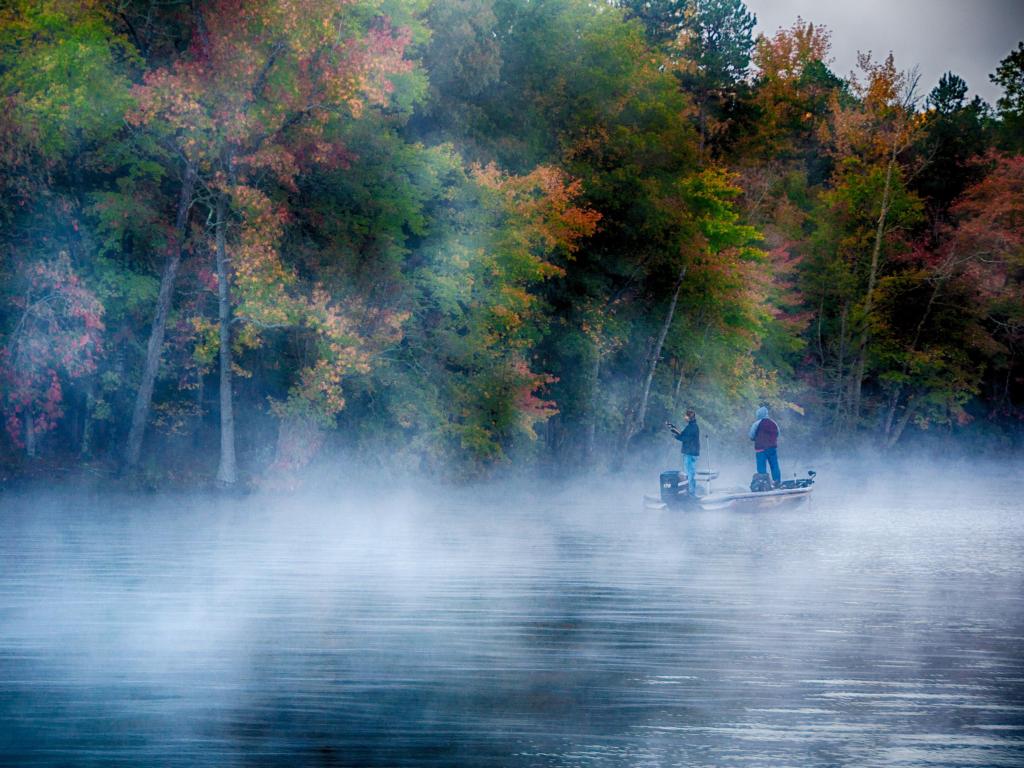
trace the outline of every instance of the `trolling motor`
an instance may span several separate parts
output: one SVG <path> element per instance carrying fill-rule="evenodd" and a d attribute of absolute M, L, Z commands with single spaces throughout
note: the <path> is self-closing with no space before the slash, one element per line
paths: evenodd
<path fill-rule="evenodd" d="M 808 477 L 804 478 L 783 481 L 779 486 L 780 489 L 788 489 L 807 488 L 814 484 L 814 479 L 817 473 L 813 470 L 808 470 Z"/>
<path fill-rule="evenodd" d="M 770 475 L 763 473 L 755 473 L 750 484 L 750 492 L 764 492 L 776 490 L 789 490 L 807 488 L 813 485 L 816 474 L 815 470 L 809 470 L 807 478 L 794 479 L 783 481 L 776 485 L 772 481 Z"/>

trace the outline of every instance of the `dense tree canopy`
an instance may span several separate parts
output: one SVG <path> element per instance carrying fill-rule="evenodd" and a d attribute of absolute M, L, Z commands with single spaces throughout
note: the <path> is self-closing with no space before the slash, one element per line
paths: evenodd
<path fill-rule="evenodd" d="M 887 449 L 913 438 L 1019 442 L 1024 414 L 1024 182 L 1021 137 L 1024 43 L 993 69 L 1002 97 L 990 108 L 952 71 L 923 94 L 912 66 L 862 55 L 858 72 L 844 79 L 829 70 L 832 32 L 807 20 L 754 39 L 754 17 L 740 0 L 270 0 L 173 3 L 15 0 L 0 10 L 0 397 L 3 455 L 91 463 L 161 478 L 184 471 L 232 486 L 241 479 L 288 485 L 325 444 L 353 458 L 454 477 L 474 477 L 505 466 L 614 467 L 658 444 L 658 426 L 688 404 L 699 408 L 708 430 L 736 434 L 756 402 L 771 401 L 794 436 L 823 445 L 855 439 Z"/>

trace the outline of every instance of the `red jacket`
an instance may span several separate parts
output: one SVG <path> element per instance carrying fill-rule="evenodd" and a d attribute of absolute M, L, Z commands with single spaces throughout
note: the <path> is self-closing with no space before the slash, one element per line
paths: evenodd
<path fill-rule="evenodd" d="M 755 452 L 762 451 L 768 448 L 777 447 L 779 428 L 776 422 L 768 417 L 761 419 L 757 426 L 755 431 L 754 442 Z"/>

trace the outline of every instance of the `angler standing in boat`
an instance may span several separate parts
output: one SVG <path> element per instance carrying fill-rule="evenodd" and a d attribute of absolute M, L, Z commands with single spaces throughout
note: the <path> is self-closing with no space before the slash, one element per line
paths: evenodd
<path fill-rule="evenodd" d="M 778 487 L 781 482 L 781 473 L 777 453 L 777 443 L 780 430 L 778 424 L 769 417 L 769 409 L 767 403 L 762 403 L 756 412 L 757 420 L 750 426 L 749 437 L 754 443 L 757 473 L 762 474 L 766 473 L 766 465 L 770 467 L 773 487 Z"/>
<path fill-rule="evenodd" d="M 687 476 L 687 494 L 692 497 L 696 497 L 696 470 L 697 462 L 700 452 L 700 434 L 694 408 L 687 408 L 685 413 L 687 424 L 684 429 L 680 430 L 673 425 L 669 426 L 675 438 L 681 442 L 681 450 L 683 457 L 683 465 L 684 471 Z"/>

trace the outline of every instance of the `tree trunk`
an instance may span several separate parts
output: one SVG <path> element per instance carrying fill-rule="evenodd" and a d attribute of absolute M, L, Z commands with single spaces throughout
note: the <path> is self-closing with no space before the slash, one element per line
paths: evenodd
<path fill-rule="evenodd" d="M 916 408 L 917 402 L 915 397 L 912 395 L 908 398 L 904 412 L 888 440 L 887 445 L 888 449 L 894 447 L 899 440 L 910 420 Z"/>
<path fill-rule="evenodd" d="M 196 413 L 193 420 L 192 439 L 192 443 L 193 447 L 198 448 L 201 444 L 202 431 L 204 415 L 203 404 L 204 406 L 204 377 L 201 371 L 197 375 L 197 382 L 195 392 L 195 399 Z"/>
<path fill-rule="evenodd" d="M 698 157 L 702 160 L 704 159 L 706 142 L 706 122 L 705 103 L 704 99 L 698 99 L 698 130 L 699 136 Z"/>
<path fill-rule="evenodd" d="M 232 486 L 236 481 L 236 472 L 232 382 L 231 319 L 229 275 L 226 251 L 226 213 L 227 204 L 225 192 L 219 191 L 217 195 L 215 221 L 216 261 L 218 280 L 220 390 L 220 457 L 216 480 L 220 486 Z"/>
<path fill-rule="evenodd" d="M 591 374 L 591 386 L 589 408 L 585 434 L 584 463 L 589 466 L 593 461 L 596 448 L 597 415 L 599 398 L 599 379 L 602 355 L 599 344 L 594 343 L 594 357 Z"/>
<path fill-rule="evenodd" d="M 37 445 L 36 440 L 36 434 L 34 426 L 34 422 L 30 408 L 25 410 L 24 424 L 25 422 L 25 443 L 26 455 L 30 458 L 35 458 Z"/>
<path fill-rule="evenodd" d="M 859 424 L 862 384 L 866 360 L 870 319 L 873 308 L 873 293 L 875 288 L 888 211 L 891 201 L 892 176 L 896 163 L 896 146 L 894 142 L 887 167 L 881 207 L 872 250 L 870 269 L 856 363 L 851 382 L 850 407 L 850 417 L 854 428 Z"/>
<path fill-rule="evenodd" d="M 674 414 L 678 412 L 680 403 L 680 398 L 682 387 L 686 377 L 686 368 L 684 363 L 681 363 L 678 376 L 676 382 L 673 392 L 672 405 L 672 413 Z"/>
<path fill-rule="evenodd" d="M 95 383 L 93 380 L 88 387 L 85 398 L 85 404 L 83 424 L 79 452 L 80 458 L 84 460 L 91 458 L 93 425 L 94 425 L 93 413 L 95 406 Z"/>
<path fill-rule="evenodd" d="M 837 351 L 836 367 L 834 382 L 834 403 L 833 426 L 836 433 L 841 433 L 847 428 L 846 420 L 847 416 L 846 405 L 847 388 L 845 359 L 847 352 L 846 346 L 847 334 L 847 321 L 849 305 L 844 302 L 840 318 L 839 347 Z"/>
<path fill-rule="evenodd" d="M 165 333 L 166 321 L 172 303 L 174 285 L 181 258 L 183 244 L 186 238 L 188 215 L 192 200 L 195 181 L 195 169 L 191 162 L 187 162 L 180 192 L 176 218 L 175 237 L 162 275 L 155 316 L 151 328 L 142 378 L 137 393 L 124 459 L 126 468 L 132 469 L 138 465 L 146 425 L 148 421 L 155 380 L 158 372 Z"/>
<path fill-rule="evenodd" d="M 883 426 L 883 436 L 887 444 L 893 430 L 893 426 L 896 412 L 902 391 L 902 385 L 897 385 L 890 397 L 889 404 Z"/>
<path fill-rule="evenodd" d="M 651 387 L 665 340 L 672 323 L 682 285 L 687 271 L 688 266 L 684 265 L 679 272 L 673 296 L 658 336 L 649 356 L 646 375 L 639 405 L 631 419 L 626 423 L 622 444 L 623 454 L 630 441 L 644 426 Z"/>
<path fill-rule="evenodd" d="M 923 329 L 941 289 L 943 281 L 937 280 L 924 311 L 917 325 L 902 371 L 904 375 L 909 375 L 910 369 L 910 355 L 916 352 Z M 898 384 L 892 397 L 888 411 L 884 428 L 884 435 L 887 446 L 892 446 L 899 437 L 906 425 L 905 421 L 899 429 L 899 433 L 893 439 L 891 435 L 895 413 L 904 388 L 903 384 Z M 910 404 L 908 399 L 908 412 Z"/>

